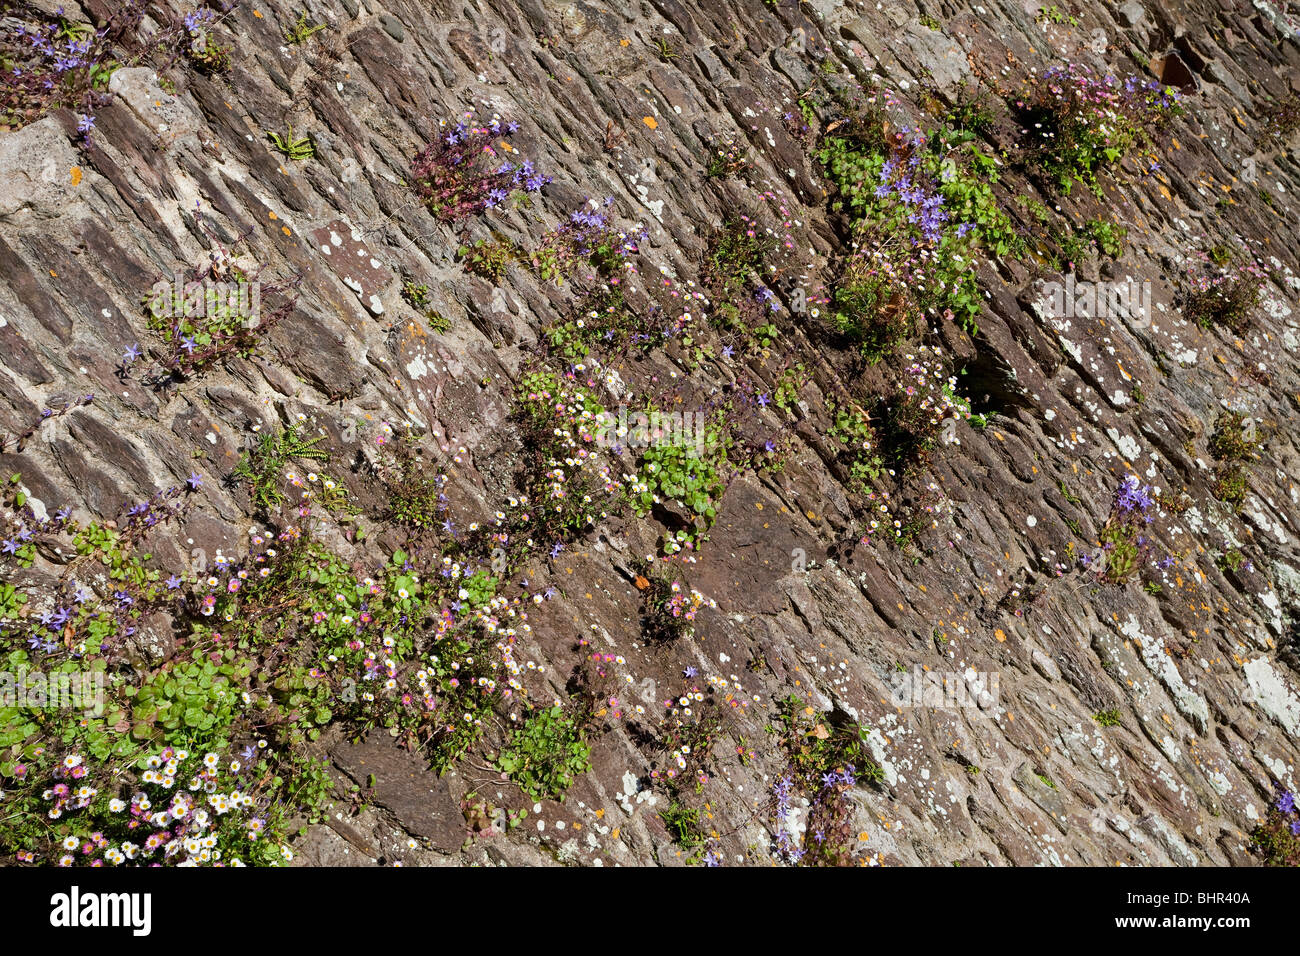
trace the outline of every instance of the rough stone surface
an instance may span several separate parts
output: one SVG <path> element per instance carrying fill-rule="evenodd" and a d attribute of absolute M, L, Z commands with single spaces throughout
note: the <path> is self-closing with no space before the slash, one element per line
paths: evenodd
<path fill-rule="evenodd" d="M 757 194 L 704 175 L 705 152 L 716 141 L 742 144 L 758 182 L 823 265 L 836 233 L 818 168 L 780 122 L 818 72 L 885 84 L 908 97 L 930 82 L 951 93 L 964 78 L 1010 89 L 1010 69 L 1075 58 L 1105 68 L 1121 43 L 1169 42 L 1174 28 L 1197 22 L 1219 49 L 1200 80 L 1169 47 L 1140 50 L 1199 90 L 1154 173 L 1115 178 L 1101 203 L 1078 193 L 1066 204 L 1079 222 L 1111 211 L 1129 227 L 1128 248 L 1111 271 L 1153 283 L 1153 322 L 1048 315 L 1027 264 L 976 264 L 987 297 L 978 344 L 951 339 L 987 393 L 991 421 L 936 461 L 933 476 L 955 505 L 924 538 L 924 560 L 865 539 L 824 436 L 836 376 L 864 374 L 829 356 L 809 361 L 786 469 L 731 482 L 709 542 L 682 575 L 718 603 L 687 642 L 651 648 L 640 639 L 633 558 L 651 552 L 671 514 L 617 520 L 552 562 L 546 572 L 564 593 L 537 612 L 528 656 L 543 667 L 536 694 L 562 697 L 579 634 L 626 661 L 627 695 L 652 708 L 682 691 L 685 667 L 726 682 L 736 706 L 730 732 L 759 751 L 743 762 L 724 744 L 708 790 L 720 856 L 729 864 L 771 861 L 769 792 L 782 763 L 764 733 L 775 699 L 795 690 L 820 711 L 853 713 L 867 728 L 885 782 L 855 792 L 862 845 L 873 862 L 936 865 L 1236 865 L 1250 862 L 1247 839 L 1275 783 L 1295 788 L 1300 712 L 1295 644 L 1300 571 L 1296 241 L 1300 176 L 1294 144 L 1255 142 L 1267 102 L 1295 85 L 1300 56 L 1293 20 L 1269 4 L 1244 17 L 1199 0 L 1172 11 L 1087 4 L 1076 27 L 1038 23 L 1025 4 L 987 0 L 930 30 L 899 4 L 681 3 L 353 3 L 305 45 L 286 47 L 278 26 L 294 22 L 300 3 L 243 4 L 229 19 L 240 67 L 225 78 L 186 73 L 171 95 L 143 68 L 118 71 L 91 151 L 80 151 L 65 115 L 0 135 L 0 427 L 16 434 L 47 409 L 94 391 L 92 406 L 51 420 L 0 459 L 45 506 L 105 518 L 198 470 L 208 475 L 175 552 L 237 550 L 251 521 L 246 491 L 225 482 L 252 430 L 304 417 L 341 461 L 356 461 L 346 423 L 408 422 L 465 450 L 455 494 L 486 509 L 508 480 L 511 435 L 504 424 L 514 381 L 562 307 L 562 294 L 516 263 L 496 290 L 454 261 L 462 235 L 424 210 L 405 183 L 411 156 L 470 105 L 520 121 L 515 146 L 555 178 L 531 204 L 464 225 L 472 236 L 534 241 L 587 197 L 613 196 L 622 221 L 645 225 L 647 261 L 693 281 L 710 233 Z M 595 741 L 591 771 L 508 834 L 470 836 L 460 801 L 474 788 L 500 806 L 520 796 L 492 773 L 440 779 L 382 735 L 330 750 L 341 781 L 374 787 L 369 809 L 312 829 L 300 859 L 316 863 L 673 864 L 685 861 L 658 817 L 666 799 L 646 784 L 660 745 L 622 727 Z M 162 392 L 116 374 L 123 349 L 150 340 L 139 304 L 152 281 L 208 257 L 213 242 L 199 221 L 227 240 L 243 234 L 270 277 L 304 276 L 297 306 L 259 351 Z M 1102 587 L 1065 557 L 1075 523 L 1094 541 L 1125 473 L 1194 499 L 1159 543 L 1184 557 L 1158 593 Z M 1250 235 L 1279 272 L 1245 334 L 1201 329 L 1181 316 L 1175 291 L 1205 233 Z M 1205 431 L 1227 406 L 1261 417 L 1270 429 L 1240 516 L 1214 499 Z M 912 667 L 1000 674 L 1000 701 L 991 711 L 894 706 L 891 680 Z M 450 331 L 429 334 L 399 295 L 407 278 L 424 284 Z M 293 164 L 267 147 L 266 128 L 314 134 L 318 158 Z M 688 356 L 661 352 L 623 362 L 643 378 L 687 375 Z M 718 381 L 773 382 L 762 358 L 716 364 Z M 1012 197 L 1033 187 L 1009 173 L 999 194 L 1025 230 L 1038 228 Z M 140 653 L 168 653 L 167 621 L 154 620 Z M 359 564 L 384 559 L 381 544 L 339 541 Z M 830 353 L 811 325 L 785 325 L 781 335 Z M 1251 566 L 1228 574 L 1215 561 L 1230 546 L 1249 554 Z M 1090 52 L 1098 29 L 1115 45 L 1106 56 Z M 1123 721 L 1104 729 L 1093 716 L 1113 707 Z M 1242 181 L 1246 156 L 1255 156 L 1259 178 Z"/>

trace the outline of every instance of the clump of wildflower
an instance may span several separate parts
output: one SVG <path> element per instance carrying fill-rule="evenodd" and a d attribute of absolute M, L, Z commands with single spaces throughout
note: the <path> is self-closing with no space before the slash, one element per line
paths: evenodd
<path fill-rule="evenodd" d="M 1190 279 L 1183 307 L 1185 317 L 1205 330 L 1222 325 L 1240 336 L 1247 330 L 1253 312 L 1259 301 L 1269 272 L 1256 260 L 1252 260 L 1225 267 L 1210 267 Z"/>
<path fill-rule="evenodd" d="M 532 262 L 542 280 L 561 282 L 580 263 L 587 263 L 600 277 L 617 281 L 631 266 L 628 258 L 638 253 L 640 243 L 649 238 L 644 226 L 633 233 L 614 229 L 606 211 L 614 201 L 608 196 L 602 205 L 591 199 L 573 211 L 546 236 L 532 254 Z"/>
<path fill-rule="evenodd" d="M 1128 475 L 1122 480 L 1115 493 L 1110 515 L 1100 535 L 1100 550 L 1093 556 L 1082 556 L 1080 561 L 1094 573 L 1113 584 L 1121 584 L 1146 563 L 1153 545 L 1149 535 L 1144 529 L 1154 521 L 1159 499 L 1152 486 L 1142 484 L 1136 475 Z"/>
<path fill-rule="evenodd" d="M 1252 849 L 1262 857 L 1267 866 L 1300 866 L 1300 806 L 1293 791 L 1279 789 L 1269 807 L 1265 820 L 1257 826 L 1251 837 Z"/>
<path fill-rule="evenodd" d="M 82 140 L 89 145 L 97 108 L 108 100 L 107 81 L 113 70 L 108 34 L 112 23 L 97 30 L 87 24 L 74 22 L 64 17 L 60 6 L 54 19 L 30 20 L 6 18 L 6 24 L 0 27 L 0 60 L 7 65 L 0 79 L 0 123 L 12 129 L 20 128 L 58 107 L 65 107 L 80 113 L 77 130 Z M 120 23 L 141 12 L 127 4 L 114 18 Z M 20 17 L 18 10 L 6 11 Z M 41 16 L 33 10 L 31 16 Z"/>
<path fill-rule="evenodd" d="M 671 581 L 654 574 L 642 575 L 638 579 L 638 587 L 643 583 L 644 605 L 642 617 L 642 633 L 650 641 L 668 641 L 691 636 L 694 630 L 693 624 L 699 612 L 704 608 L 717 609 L 716 601 L 675 580 Z"/>
<path fill-rule="evenodd" d="M 473 112 L 468 112 L 450 128 L 442 121 L 439 136 L 417 154 L 411 164 L 411 180 L 417 192 L 435 215 L 447 222 L 454 222 L 503 204 L 513 196 L 540 191 L 552 179 L 538 171 L 530 159 L 518 163 L 506 158 L 500 146 L 503 137 L 518 130 L 518 122 L 505 122 L 495 116 L 485 124 L 475 123 Z"/>
<path fill-rule="evenodd" d="M 1152 144 L 1152 134 L 1168 126 L 1172 118 L 1182 112 L 1181 94 L 1173 88 L 1132 76 L 1122 81 L 1112 75 L 1099 75 L 1084 64 L 1072 63 L 1047 69 L 1017 103 L 1024 126 L 1045 169 L 1067 195 L 1074 182 L 1080 182 L 1101 196 L 1101 188 L 1096 177 L 1101 168 L 1118 164 L 1135 146 Z"/>

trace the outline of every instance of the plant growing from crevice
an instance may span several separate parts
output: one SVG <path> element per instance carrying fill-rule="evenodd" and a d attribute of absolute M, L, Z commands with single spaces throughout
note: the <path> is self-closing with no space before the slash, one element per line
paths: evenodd
<path fill-rule="evenodd" d="M 1085 228 L 1088 237 L 1094 242 L 1101 253 L 1112 259 L 1118 259 L 1123 253 L 1125 239 L 1127 235 L 1127 230 L 1119 224 L 1100 219 L 1089 221 Z"/>
<path fill-rule="evenodd" d="M 159 338 L 163 347 L 151 351 L 159 362 L 143 381 L 158 388 L 202 370 L 231 355 L 251 356 L 264 336 L 292 313 L 297 303 L 302 274 L 274 282 L 263 282 L 260 268 L 245 266 L 245 258 L 237 257 L 217 241 L 209 226 L 199 216 L 198 223 L 217 245 L 207 262 L 176 276 L 172 283 L 161 278 L 143 300 L 147 325 Z M 124 360 L 126 367 L 140 357 L 140 353 L 132 348 Z"/>
<path fill-rule="evenodd" d="M 291 424 L 278 431 L 267 430 L 259 435 L 256 445 L 244 453 L 232 473 L 232 477 L 241 480 L 248 486 L 250 497 L 255 507 L 263 514 L 273 515 L 285 498 L 282 487 L 285 480 L 284 469 L 294 459 L 327 462 L 330 457 L 328 453 L 316 447 L 323 440 L 324 435 L 307 439 L 299 435 L 296 424 Z"/>
<path fill-rule="evenodd" d="M 694 634 L 694 621 L 699 611 L 704 608 L 716 609 L 716 602 L 692 588 L 687 588 L 680 581 L 667 579 L 648 566 L 640 565 L 635 582 L 642 594 L 641 635 L 651 643 L 670 643 Z"/>
<path fill-rule="evenodd" d="M 514 243 L 503 237 L 488 240 L 481 238 L 469 245 L 461 245 L 456 253 L 466 271 L 479 276 L 495 284 L 500 282 L 509 264 L 519 253 Z"/>
<path fill-rule="evenodd" d="M 648 238 L 644 228 L 633 234 L 615 229 L 607 211 L 613 204 L 613 198 L 608 196 L 602 205 L 591 200 L 575 210 L 546 235 L 529 257 L 540 279 L 561 284 L 583 266 L 593 269 L 599 278 L 618 282 L 629 266 L 631 257 L 639 251 L 639 243 Z"/>
<path fill-rule="evenodd" d="M 831 403 L 829 409 L 833 419 L 827 435 L 842 447 L 842 452 L 847 458 L 850 478 L 855 490 L 864 493 L 870 490 L 881 475 L 885 467 L 876 447 L 876 434 L 867 414 L 854 405 L 840 405 Z"/>
<path fill-rule="evenodd" d="M 580 722 L 558 705 L 547 708 L 534 709 L 525 716 L 496 755 L 494 765 L 513 780 L 523 791 L 535 800 L 552 799 L 564 800 L 564 793 L 576 779 L 590 769 L 590 747 L 587 743 Z"/>
<path fill-rule="evenodd" d="M 388 505 L 384 517 L 407 529 L 414 535 L 433 530 L 444 522 L 448 505 L 445 488 L 448 478 L 444 473 L 435 471 L 421 455 L 419 446 L 411 435 L 403 435 L 387 443 L 385 460 L 382 466 L 381 475 L 388 489 Z"/>
<path fill-rule="evenodd" d="M 1184 316 L 1204 329 L 1222 326 L 1241 336 L 1246 332 L 1255 309 L 1260 301 L 1268 272 L 1254 259 L 1231 265 L 1219 265 L 1192 277 L 1186 293 L 1183 308 Z M 1233 254 L 1227 253 L 1227 262 L 1235 258 Z"/>
<path fill-rule="evenodd" d="M 329 27 L 325 24 L 315 24 L 311 22 L 307 11 L 303 10 L 299 14 L 293 26 L 285 29 L 284 33 L 285 41 L 292 45 L 301 45 L 314 34 Z"/>
<path fill-rule="evenodd" d="M 1101 76 L 1085 65 L 1074 63 L 1047 68 L 1015 102 L 1021 125 L 1039 166 L 1067 196 L 1076 182 L 1102 197 L 1098 173 L 1116 166 L 1136 148 L 1153 146 L 1153 138 L 1183 111 L 1180 94 L 1174 88 L 1132 77 L 1122 81 L 1112 75 Z"/>
<path fill-rule="evenodd" d="M 231 67 L 231 46 L 221 44 L 213 37 L 217 19 L 215 12 L 205 6 L 185 15 L 183 19 L 185 35 L 182 41 L 183 51 L 193 65 L 202 72 L 211 74 L 225 72 Z"/>
<path fill-rule="evenodd" d="M 468 116 L 448 127 L 414 157 L 410 171 L 410 181 L 416 192 L 435 216 L 446 222 L 455 222 L 504 204 L 507 200 L 540 191 L 551 179 L 537 171 L 530 159 L 519 162 L 504 158 L 499 150 L 505 136 L 519 129 L 515 121 L 502 122 L 497 116 L 480 126 Z"/>
<path fill-rule="evenodd" d="M 856 855 L 851 827 L 853 806 L 850 790 L 863 784 L 876 784 L 885 779 L 883 769 L 870 758 L 866 729 L 839 711 L 820 715 L 793 693 L 778 701 L 778 711 L 768 730 L 784 753 L 787 767 L 772 788 L 776 851 L 788 862 L 805 866 L 831 866 L 854 865 Z M 788 823 L 794 798 L 803 797 L 810 802 L 802 837 L 790 830 Z"/>
<path fill-rule="evenodd" d="M 450 330 L 452 323 L 430 305 L 427 285 L 406 280 L 401 293 L 403 299 L 413 308 L 423 316 L 431 329 L 438 334 L 443 334 Z"/>
<path fill-rule="evenodd" d="M 315 157 L 316 151 L 314 138 L 310 134 L 296 138 L 291 124 L 286 133 L 282 135 L 273 131 L 267 131 L 267 135 L 277 151 L 294 161 L 304 161 Z"/>
<path fill-rule="evenodd" d="M 1251 836 L 1251 847 L 1267 866 L 1300 866 L 1300 814 L 1294 793 L 1288 790 L 1279 789 L 1269 807 L 1265 820 L 1257 825 Z"/>
<path fill-rule="evenodd" d="M 128 4 L 111 15 L 98 31 L 91 24 L 74 22 L 63 15 L 62 6 L 53 18 L 27 5 L 4 10 L 9 16 L 0 30 L 0 129 L 16 130 L 61 107 L 81 113 L 77 130 L 88 144 L 97 109 L 109 100 L 108 82 L 120 63 L 120 54 L 113 46 L 110 35 L 137 22 L 143 9 Z"/>
<path fill-rule="evenodd" d="M 705 169 L 705 177 L 711 179 L 715 178 L 722 179 L 739 174 L 748 168 L 748 157 L 745 148 L 737 142 L 729 141 L 716 146 L 709 151 Z"/>
<path fill-rule="evenodd" d="M 1246 464 L 1258 458 L 1262 445 L 1257 436 L 1257 421 L 1235 411 L 1222 411 L 1217 418 L 1208 443 L 1208 450 L 1217 463 L 1212 491 L 1216 498 L 1237 508 L 1244 501 L 1247 489 L 1247 477 Z"/>
<path fill-rule="evenodd" d="M 684 547 L 693 548 L 707 539 L 707 533 L 717 516 L 717 504 L 726 489 L 724 471 L 727 461 L 720 427 L 714 422 L 707 426 L 703 447 L 676 443 L 652 444 L 642 455 L 629 494 L 634 508 L 642 518 L 651 513 L 656 506 L 673 501 L 685 509 L 684 527 L 669 535 L 666 546 L 671 554 Z"/>
<path fill-rule="evenodd" d="M 832 324 L 860 347 L 868 360 L 877 361 L 888 355 L 926 321 L 954 321 L 970 334 L 978 332 L 976 319 L 983 305 L 973 269 L 976 255 L 1023 255 L 1023 242 L 998 204 L 991 187 L 999 180 L 996 160 L 984 152 L 974 131 L 943 126 L 928 136 L 919 132 L 887 135 L 864 120 L 858 133 L 825 137 L 816 155 L 840 193 L 832 206 L 849 216 L 854 249 L 845 262 L 833 297 Z"/>

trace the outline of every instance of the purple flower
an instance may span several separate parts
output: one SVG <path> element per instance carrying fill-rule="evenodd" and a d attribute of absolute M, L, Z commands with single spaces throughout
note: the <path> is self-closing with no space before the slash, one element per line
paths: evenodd
<path fill-rule="evenodd" d="M 0 549 L 0 553 L 16 554 L 18 549 L 18 544 L 16 540 L 12 539 L 6 539 Z"/>
<path fill-rule="evenodd" d="M 173 574 L 164 582 L 169 590 L 174 590 L 179 588 L 182 582 L 180 578 Z"/>
<path fill-rule="evenodd" d="M 83 135 L 89 132 L 94 128 L 95 122 L 94 117 L 82 114 L 77 126 L 77 131 Z"/>
<path fill-rule="evenodd" d="M 693 666 L 688 666 L 684 669 L 683 673 L 686 678 L 695 678 L 698 674 L 698 670 Z"/>
<path fill-rule="evenodd" d="M 187 480 L 187 483 L 191 491 L 199 490 L 202 484 L 202 479 L 200 475 L 195 472 L 191 472 L 191 474 Z"/>
<path fill-rule="evenodd" d="M 138 343 L 127 348 L 123 355 L 123 360 L 126 364 L 132 362 L 141 357 L 141 352 Z"/>
<path fill-rule="evenodd" d="M 1276 805 L 1278 810 L 1284 814 L 1289 814 L 1294 810 L 1296 805 L 1294 793 L 1285 790 L 1279 797 Z"/>
<path fill-rule="evenodd" d="M 197 346 L 192 336 L 182 336 L 181 347 L 185 349 L 191 356 Z"/>
<path fill-rule="evenodd" d="M 557 541 L 550 551 L 550 556 L 552 559 L 556 558 L 563 549 L 563 544 Z"/>
<path fill-rule="evenodd" d="M 714 851 L 710 850 L 703 858 L 703 862 L 706 867 L 715 867 L 720 866 L 721 861 L 719 856 Z"/>
<path fill-rule="evenodd" d="M 1152 506 L 1153 502 L 1151 495 L 1152 490 L 1150 486 L 1142 486 L 1136 476 L 1130 475 L 1125 478 L 1116 494 L 1115 505 L 1117 509 L 1126 514 L 1134 512 L 1144 513 Z"/>

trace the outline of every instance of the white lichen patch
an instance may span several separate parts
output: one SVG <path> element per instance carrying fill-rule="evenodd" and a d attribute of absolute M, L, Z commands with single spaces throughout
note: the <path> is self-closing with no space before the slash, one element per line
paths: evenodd
<path fill-rule="evenodd" d="M 1253 701 L 1266 713 L 1275 720 L 1293 737 L 1300 736 L 1300 700 L 1266 658 L 1260 657 L 1247 662 L 1243 668 Z"/>

